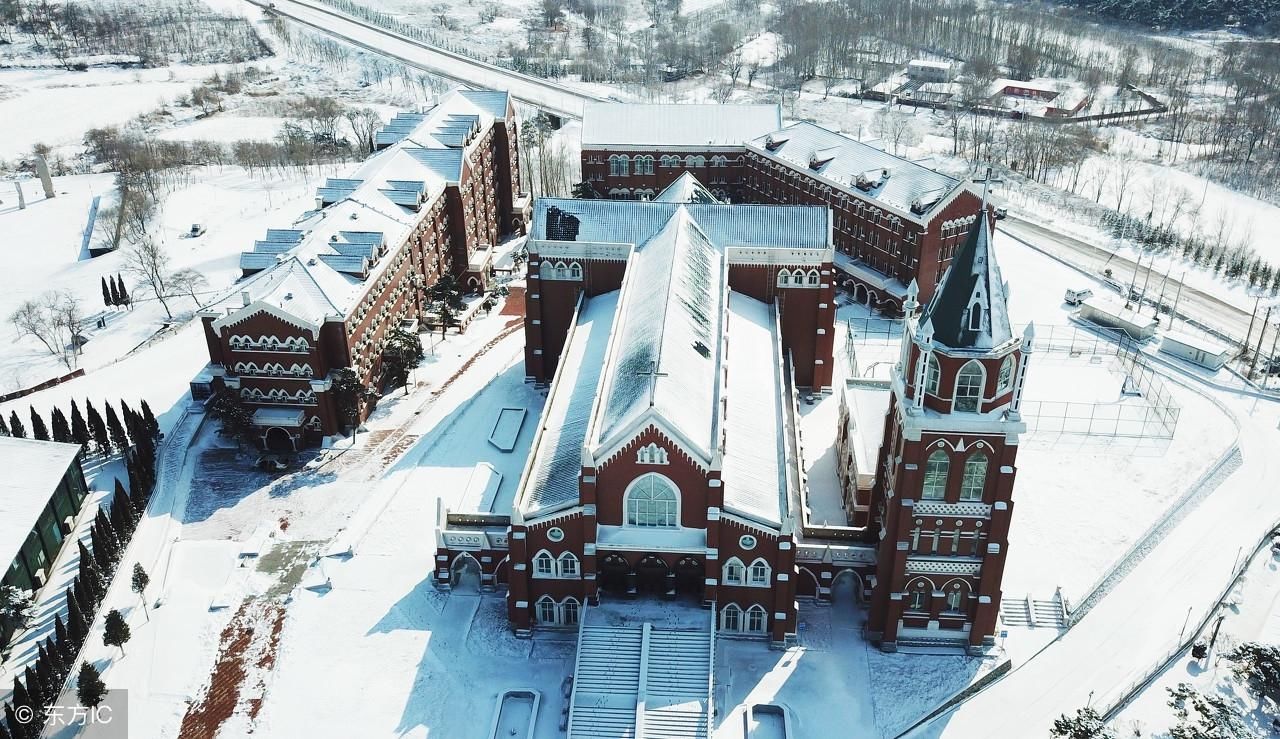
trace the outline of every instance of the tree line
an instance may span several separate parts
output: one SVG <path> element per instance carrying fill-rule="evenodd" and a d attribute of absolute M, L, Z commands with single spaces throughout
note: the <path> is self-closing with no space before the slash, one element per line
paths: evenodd
<path fill-rule="evenodd" d="M 0 40 L 12 43 L 20 35 L 26 35 L 38 50 L 48 51 L 67 69 L 84 69 L 87 65 L 80 57 L 95 55 L 119 55 L 137 59 L 142 66 L 166 66 L 176 57 L 187 63 L 237 63 L 268 56 L 272 52 L 247 19 L 215 11 L 206 4 L 193 0 L 122 2 L 50 2 L 46 0 L 0 0 Z"/>

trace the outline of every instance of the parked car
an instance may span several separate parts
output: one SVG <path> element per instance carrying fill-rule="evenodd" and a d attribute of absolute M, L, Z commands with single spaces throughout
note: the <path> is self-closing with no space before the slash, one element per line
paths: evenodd
<path fill-rule="evenodd" d="M 202 235 L 206 232 L 206 228 L 201 223 L 193 223 L 187 235 L 190 238 L 196 238 Z"/>
<path fill-rule="evenodd" d="M 1093 291 L 1087 287 L 1082 289 L 1067 289 L 1064 295 L 1064 302 L 1070 305 L 1079 305 L 1089 298 L 1093 296 Z"/>
<path fill-rule="evenodd" d="M 1008 212 L 1007 207 L 999 206 L 994 209 L 994 215 L 997 220 L 1003 219 L 1007 217 Z"/>

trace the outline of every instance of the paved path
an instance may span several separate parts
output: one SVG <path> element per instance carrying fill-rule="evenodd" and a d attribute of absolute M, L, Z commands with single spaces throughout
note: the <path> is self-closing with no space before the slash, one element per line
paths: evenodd
<path fill-rule="evenodd" d="M 1242 544 L 1251 545 L 1280 518 L 1280 498 L 1274 491 L 1280 476 L 1280 461 L 1274 451 L 1280 447 L 1280 404 L 1238 397 L 1225 400 L 1241 421 L 1242 466 L 1189 517 L 1173 530 L 1099 605 L 1062 638 L 983 693 L 911 733 L 909 737 L 1023 737 L 1046 736 L 1054 718 L 1090 703 L 1107 705 L 1143 673 L 1159 662 L 1174 644 L 1191 607 L 1193 623 L 1211 607 L 1232 574 Z"/>
<path fill-rule="evenodd" d="M 248 0 L 257 6 L 361 48 L 402 62 L 410 66 L 474 87 L 508 91 L 518 100 L 557 115 L 581 119 L 585 102 L 604 98 L 554 82 L 506 69 L 458 54 L 374 25 L 366 21 L 316 3 L 299 0 Z"/>

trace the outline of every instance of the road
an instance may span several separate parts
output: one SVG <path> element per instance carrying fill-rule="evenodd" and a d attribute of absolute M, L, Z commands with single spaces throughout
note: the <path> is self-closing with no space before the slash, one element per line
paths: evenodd
<path fill-rule="evenodd" d="M 1140 291 L 1145 283 L 1147 299 L 1158 301 L 1163 283 L 1164 304 L 1172 305 L 1176 294 L 1178 314 L 1191 318 L 1203 328 L 1211 330 L 1224 338 L 1231 337 L 1237 343 L 1242 342 L 1250 327 L 1250 313 L 1190 285 L 1183 285 L 1180 293 L 1177 277 L 1169 274 L 1167 282 L 1163 273 L 1084 241 L 1059 233 L 1051 228 L 1018 218 L 1011 214 L 999 227 L 1001 231 L 1032 247 L 1093 274 L 1102 275 L 1103 269 L 1110 268 L 1115 279 L 1127 287 L 1132 281 Z M 1254 322 L 1252 344 L 1258 338 L 1258 324 Z M 1155 311 L 1149 305 L 1146 311 Z"/>
<path fill-rule="evenodd" d="M 1054 718 L 1087 705 L 1106 706 L 1147 670 L 1160 663 L 1175 642 L 1190 610 L 1193 624 L 1213 605 L 1230 578 L 1242 545 L 1249 548 L 1280 518 L 1280 497 L 1274 494 L 1275 481 L 1280 478 L 1280 461 L 1274 451 L 1280 447 L 1280 405 L 1270 400 L 1257 405 L 1251 397 L 1218 394 L 1240 422 L 1239 440 L 1243 464 L 1189 516 L 1149 553 L 1082 621 L 1044 651 L 977 696 L 905 736 L 953 739 L 1046 736 Z"/>
<path fill-rule="evenodd" d="M 603 98 L 553 82 L 499 67 L 449 51 L 374 25 L 368 22 L 322 5 L 301 0 L 248 0 L 253 4 L 267 11 L 296 22 L 368 51 L 398 60 L 410 66 L 469 86 L 509 91 L 515 99 L 556 115 L 581 120 L 585 103 Z"/>

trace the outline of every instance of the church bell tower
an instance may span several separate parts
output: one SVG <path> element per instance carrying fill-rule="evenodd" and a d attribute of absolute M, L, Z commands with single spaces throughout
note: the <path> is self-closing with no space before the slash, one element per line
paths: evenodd
<path fill-rule="evenodd" d="M 1008 314 L 1006 292 L 993 250 L 991 215 L 985 205 L 929 304 L 919 314 L 914 283 L 904 306 L 907 314 L 900 358 L 894 369 L 891 398 L 873 495 L 873 511 L 880 524 L 878 563 L 867 628 L 868 637 L 890 652 L 900 644 L 950 644 L 978 652 L 994 643 L 1002 594 L 1001 583 L 1007 554 L 1019 438 L 1026 428 L 1020 416 L 1022 394 L 1035 336 L 1031 326 L 1015 337 Z"/>

